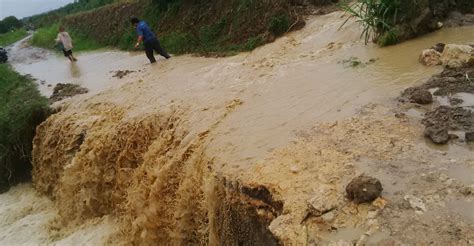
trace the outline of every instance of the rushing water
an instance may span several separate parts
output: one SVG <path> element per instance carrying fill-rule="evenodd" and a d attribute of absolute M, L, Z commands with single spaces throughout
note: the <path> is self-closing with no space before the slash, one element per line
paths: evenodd
<path fill-rule="evenodd" d="M 216 59 L 186 56 L 176 57 L 153 66 L 147 65 L 145 54 L 114 51 L 103 51 L 79 53 L 77 63 L 71 63 L 58 54 L 29 46 L 25 41 L 19 42 L 9 49 L 11 62 L 15 69 L 21 73 L 30 75 L 37 79 L 41 93 L 50 95 L 55 84 L 69 82 L 91 89 L 91 95 L 138 80 L 150 81 L 154 83 L 150 90 L 123 87 L 142 94 L 135 99 L 145 106 L 151 103 L 170 103 L 177 101 L 191 102 L 195 113 L 188 119 L 197 130 L 206 120 L 203 114 L 236 98 L 243 102 L 239 109 L 228 116 L 214 131 L 215 137 L 208 150 L 222 169 L 230 173 L 237 173 L 263 157 L 271 150 L 287 144 L 294 138 L 295 131 L 307 129 L 317 122 L 338 120 L 350 117 L 362 106 L 372 102 L 379 103 L 389 103 L 403 88 L 423 82 L 434 73 L 440 71 L 441 67 L 425 67 L 418 63 L 418 56 L 422 50 L 439 42 L 448 43 L 466 43 L 474 41 L 474 27 L 465 27 L 444 29 L 421 38 L 386 48 L 379 48 L 373 44 L 365 45 L 359 38 L 359 27 L 354 23 L 350 23 L 340 31 L 339 27 L 344 20 L 338 12 L 324 16 L 312 17 L 305 28 L 249 53 L 244 53 L 233 57 Z M 121 80 L 112 76 L 116 70 L 132 70 L 136 72 Z M 6 242 L 21 235 L 19 230 L 1 236 L 1 241 Z M 347 60 L 362 62 L 356 67 L 348 66 Z M 24 228 L 38 228 L 45 224 L 30 224 Z M 9 199 L 11 207 L 19 200 Z M 41 210 L 32 210 L 32 214 L 41 214 Z M 127 103 L 129 98 L 117 98 Z M 38 238 L 39 243 L 45 238 Z"/>

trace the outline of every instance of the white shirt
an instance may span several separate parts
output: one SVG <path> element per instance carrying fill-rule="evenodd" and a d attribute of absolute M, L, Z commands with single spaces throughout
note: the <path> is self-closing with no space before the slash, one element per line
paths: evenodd
<path fill-rule="evenodd" d="M 72 41 L 71 37 L 70 36 L 67 32 L 60 32 L 57 37 L 56 40 L 56 42 L 61 42 L 64 48 L 64 50 L 68 51 L 72 49 L 73 48 Z"/>

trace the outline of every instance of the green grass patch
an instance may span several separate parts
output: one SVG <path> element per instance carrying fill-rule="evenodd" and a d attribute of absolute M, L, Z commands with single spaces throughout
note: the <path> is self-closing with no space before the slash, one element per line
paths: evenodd
<path fill-rule="evenodd" d="M 2 34 L 0 34 L 0 46 L 2 46 L 4 47 L 14 43 L 20 40 L 28 35 L 27 31 L 23 28 L 6 33 Z"/>
<path fill-rule="evenodd" d="M 169 34 L 162 36 L 160 40 L 162 47 L 163 47 L 169 52 L 175 54 L 183 54 L 192 51 L 196 45 L 196 41 L 193 37 L 193 36 L 187 33 L 177 31 L 179 32 L 173 32 Z"/>
<path fill-rule="evenodd" d="M 9 65 L 5 64 L 0 64 L 0 102 L 0 192 L 4 192 L 13 184 L 26 180 L 30 178 L 32 142 L 35 132 L 36 127 L 48 117 L 49 111 L 47 99 L 40 95 L 35 84 L 30 78 L 20 75 L 13 71 Z"/>
<path fill-rule="evenodd" d="M 382 36 L 382 40 L 378 43 L 381 45 L 387 45 L 396 43 L 398 33 L 394 31 L 394 26 L 399 16 L 400 12 L 401 4 L 400 0 L 361 0 L 351 1 L 345 0 L 340 3 L 340 7 L 343 11 L 347 12 L 350 16 L 343 25 L 351 18 L 356 18 L 358 23 L 359 22 L 362 26 L 361 38 L 362 36 L 365 40 L 366 45 L 369 41 L 378 40 Z"/>
<path fill-rule="evenodd" d="M 271 33 L 276 36 L 280 36 L 287 32 L 290 26 L 290 18 L 285 14 L 280 14 L 282 15 L 277 15 L 271 18 L 268 25 L 268 28 Z"/>
<path fill-rule="evenodd" d="M 57 37 L 60 24 L 56 23 L 48 27 L 44 27 L 37 30 L 33 36 L 31 42 L 31 44 L 38 47 L 47 48 L 52 49 L 55 45 L 55 40 Z M 100 44 L 94 40 L 89 38 L 85 35 L 80 33 L 73 30 L 67 30 L 73 40 L 73 47 L 74 45 L 73 51 L 87 51 L 99 49 L 105 46 Z"/>

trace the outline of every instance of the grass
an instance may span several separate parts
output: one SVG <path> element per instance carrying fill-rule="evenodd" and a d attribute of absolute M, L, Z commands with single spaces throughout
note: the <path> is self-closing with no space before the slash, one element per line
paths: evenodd
<path fill-rule="evenodd" d="M 46 119 L 49 114 L 49 110 L 47 104 L 47 99 L 41 96 L 34 83 L 30 78 L 20 75 L 13 71 L 9 65 L 5 64 L 0 64 L 0 102 L 0 193 L 6 191 L 11 185 L 29 178 L 31 169 L 31 161 L 32 141 L 35 134 L 36 126 Z"/>
<path fill-rule="evenodd" d="M 378 41 L 381 36 L 384 39 L 378 43 L 382 46 L 397 43 L 397 34 L 394 28 L 394 26 L 397 20 L 401 6 L 400 0 L 357 0 L 353 2 L 350 2 L 346 0 L 340 4 L 341 9 L 349 14 L 350 16 L 343 25 L 349 20 L 349 18 L 355 17 L 362 26 L 363 29 L 361 35 L 365 40 L 366 45 L 371 40 Z"/>
<path fill-rule="evenodd" d="M 31 44 L 38 47 L 47 48 L 52 48 L 54 47 L 60 25 L 58 22 L 48 27 L 39 28 L 32 37 Z M 86 51 L 99 49 L 104 47 L 104 46 L 82 34 L 72 30 L 68 31 L 70 35 L 73 40 L 74 51 Z"/>
<path fill-rule="evenodd" d="M 22 28 L 4 34 L 0 34 L 0 46 L 2 46 L 4 47 L 14 43 L 20 40 L 28 35 L 27 31 L 23 28 Z"/>

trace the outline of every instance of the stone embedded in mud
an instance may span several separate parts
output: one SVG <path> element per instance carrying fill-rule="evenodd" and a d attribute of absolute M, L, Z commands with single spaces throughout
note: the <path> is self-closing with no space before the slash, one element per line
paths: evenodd
<path fill-rule="evenodd" d="M 67 84 L 58 83 L 54 88 L 54 89 L 53 93 L 49 99 L 50 103 L 52 103 L 60 101 L 66 99 L 64 98 L 72 97 L 76 95 L 88 93 L 88 89 L 86 88 L 80 87 L 79 85 L 66 83 Z"/>
<path fill-rule="evenodd" d="M 413 87 L 406 89 L 402 94 L 403 96 L 408 97 L 410 101 L 419 104 L 426 105 L 424 104 L 429 104 L 433 102 L 433 98 L 432 94 L 428 91 L 424 89 L 417 87 Z"/>
<path fill-rule="evenodd" d="M 354 202 L 358 204 L 366 202 L 371 202 L 375 200 L 375 199 L 379 197 L 383 189 L 381 184 L 379 180 L 375 178 L 368 176 L 364 175 L 360 175 L 352 180 L 346 187 L 347 197 Z"/>
<path fill-rule="evenodd" d="M 441 53 L 436 50 L 432 49 L 427 49 L 423 50 L 419 57 L 419 62 L 424 65 L 427 66 L 432 66 L 441 65 L 442 63 L 440 57 L 441 59 Z"/>
<path fill-rule="evenodd" d="M 474 131 L 470 131 L 472 132 L 466 132 L 465 135 L 465 141 L 468 142 L 474 142 Z"/>
<path fill-rule="evenodd" d="M 450 138 L 450 136 L 446 127 L 440 126 L 430 126 L 425 129 L 424 135 L 430 139 L 435 143 L 438 144 L 444 144 L 448 142 Z"/>

